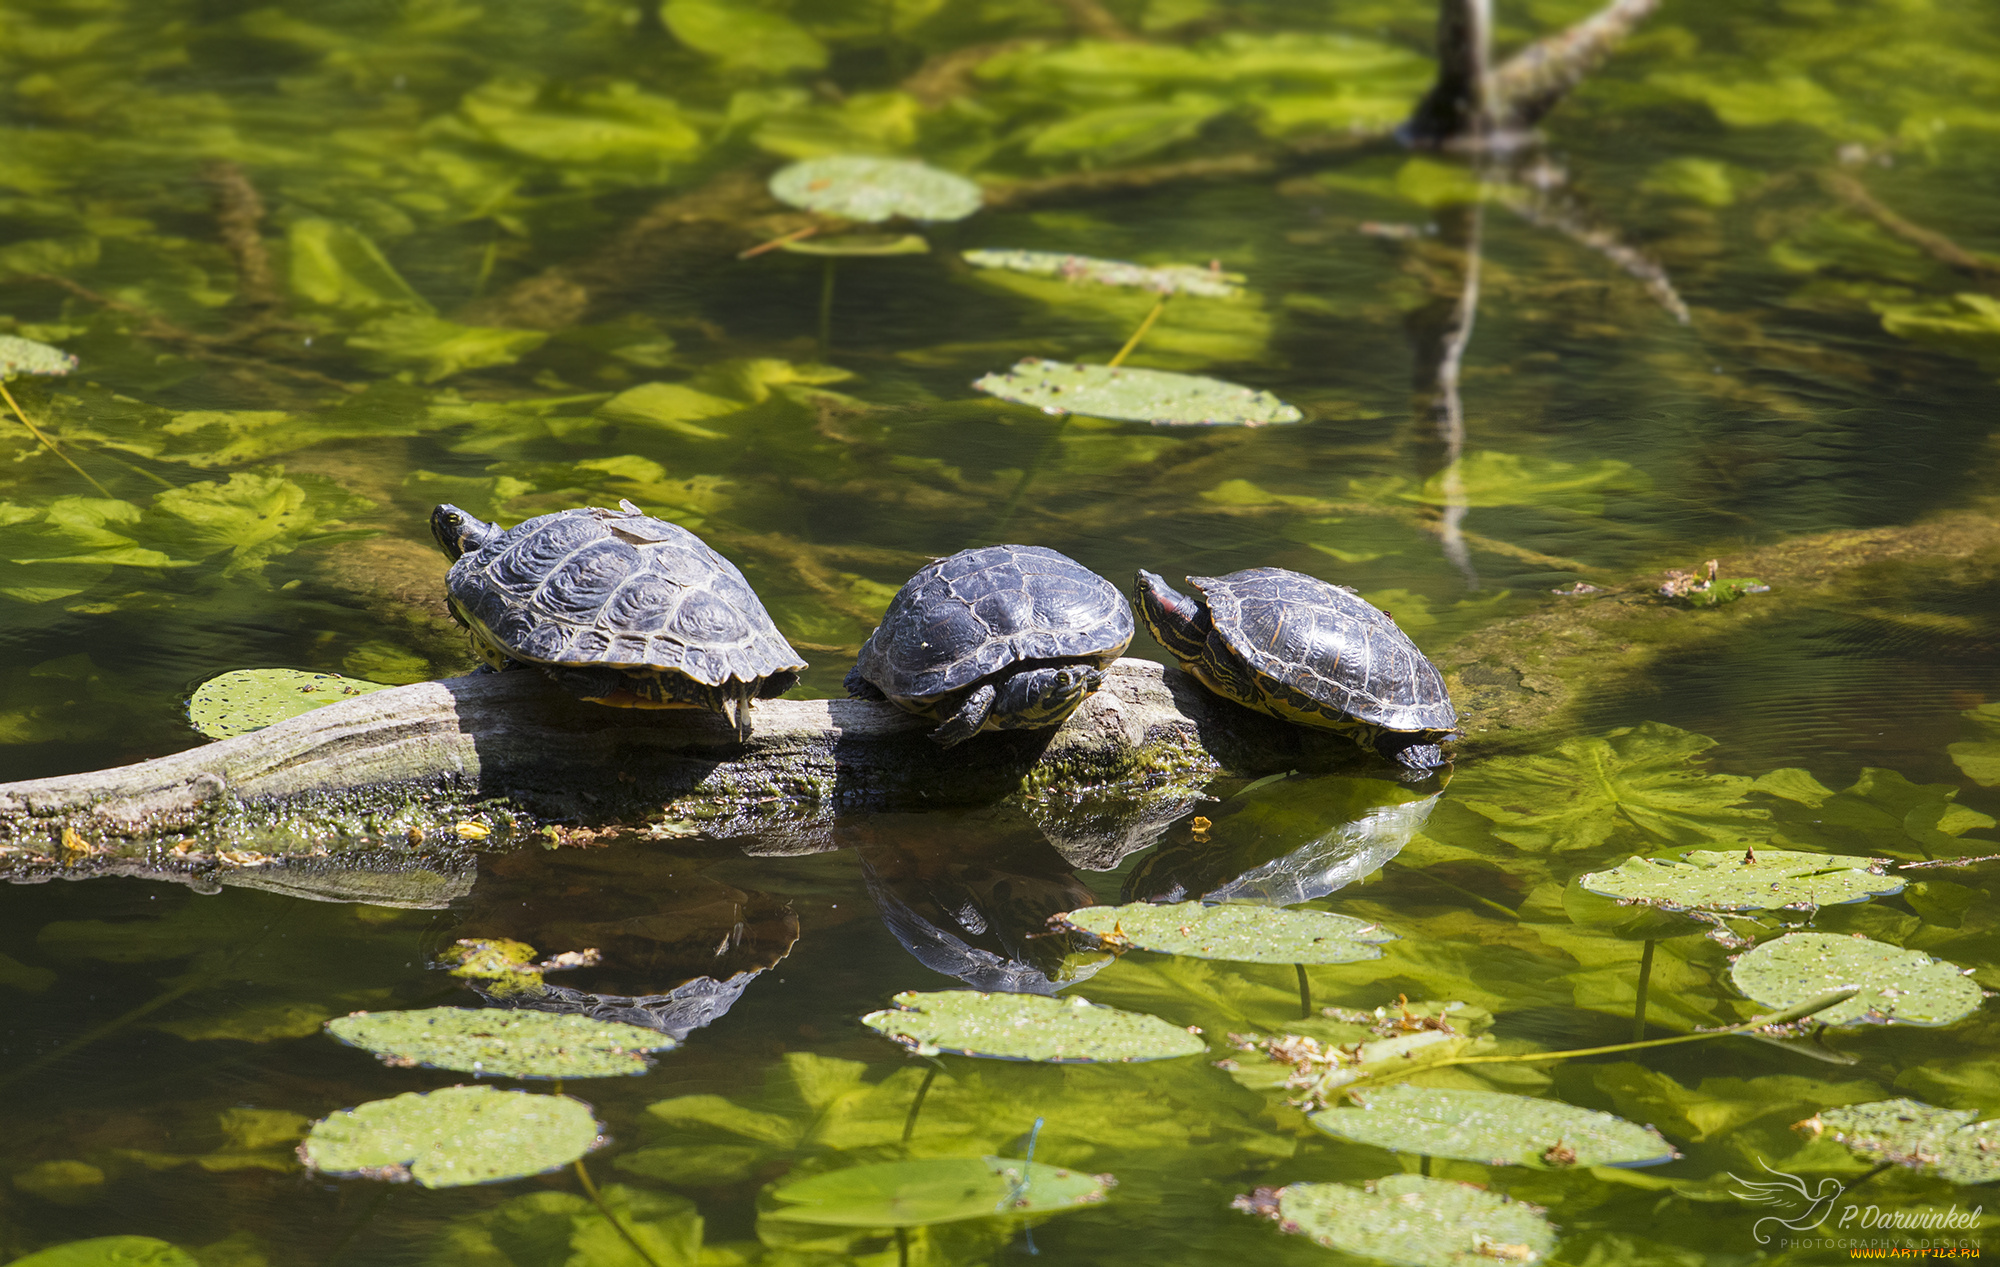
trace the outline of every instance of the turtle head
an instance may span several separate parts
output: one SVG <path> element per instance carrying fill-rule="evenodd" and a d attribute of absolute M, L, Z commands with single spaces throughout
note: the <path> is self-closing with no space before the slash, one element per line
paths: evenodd
<path fill-rule="evenodd" d="M 1205 645 L 1212 626 L 1207 610 L 1198 600 L 1179 593 L 1157 575 L 1141 569 L 1137 572 L 1134 591 L 1135 601 L 1141 617 L 1154 638 L 1183 664 L 1198 662 L 1203 658 Z"/>
<path fill-rule="evenodd" d="M 441 549 L 449 559 L 455 562 L 465 554 L 482 547 L 501 535 L 503 530 L 492 524 L 482 521 L 450 504 L 441 504 L 435 508 L 430 518 L 432 533 Z"/>

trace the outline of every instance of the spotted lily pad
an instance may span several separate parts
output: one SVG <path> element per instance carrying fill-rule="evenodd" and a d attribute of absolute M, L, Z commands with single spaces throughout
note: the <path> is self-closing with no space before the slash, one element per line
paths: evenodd
<path fill-rule="evenodd" d="M 341 1176 L 410 1181 L 431 1189 L 504 1181 L 543 1173 L 572 1162 L 600 1145 L 599 1127 L 587 1105 L 569 1097 L 461 1085 L 426 1093 L 409 1093 L 339 1111 L 316 1123 L 299 1149 L 300 1159 L 311 1169 Z"/>
<path fill-rule="evenodd" d="M 507 1009 L 442 1007 L 420 1010 L 354 1014 L 327 1022 L 326 1030 L 340 1041 L 371 1051 L 391 1066 L 417 1065 L 513 1078 L 585 1078 L 643 1074 L 651 1065 L 647 1052 L 674 1048 L 675 1040 L 654 1030 L 577 1015 Z"/>
<path fill-rule="evenodd" d="M 1798 1125 L 1816 1136 L 1825 1132 L 1869 1161 L 1885 1161 L 1929 1172 L 1956 1184 L 1982 1184 L 2000 1180 L 2000 1121 L 1979 1122 L 1979 1111 L 1940 1109 L 1908 1098 L 1828 1108 Z"/>
<path fill-rule="evenodd" d="M 194 729 L 211 740 L 253 732 L 298 715 L 354 697 L 389 688 L 386 684 L 332 674 L 280 668 L 227 671 L 198 685 L 188 702 L 188 717 Z"/>
<path fill-rule="evenodd" d="M 63 376 L 75 370 L 79 363 L 77 357 L 50 345 L 13 335 L 0 335 L 0 380 L 22 375 Z"/>
<path fill-rule="evenodd" d="M 1395 940 L 1397 935 L 1355 918 L 1314 910 L 1288 910 L 1242 904 L 1206 906 L 1194 901 L 1171 905 L 1134 904 L 1080 908 L 1054 918 L 1069 927 L 1093 935 L 1111 949 L 1133 948 L 1197 958 L 1269 964 L 1342 964 L 1381 957 L 1380 943 Z"/>
<path fill-rule="evenodd" d="M 927 221 L 957 221 L 979 210 L 984 198 L 978 185 L 968 179 L 913 160 L 858 156 L 832 156 L 793 163 L 774 174 L 768 185 L 774 196 L 791 205 L 853 221 L 875 224 L 896 217 Z"/>
<path fill-rule="evenodd" d="M 1583 875 L 1578 882 L 1586 889 L 1605 897 L 1671 910 L 1731 911 L 1813 907 L 1851 903 L 1900 892 L 1905 882 L 1882 874 L 1883 860 L 1781 850 L 1737 851 L 1691 851 L 1670 857 L 1632 857 L 1616 869 Z"/>
<path fill-rule="evenodd" d="M 930 250 L 929 242 L 919 234 L 844 234 L 839 236 L 804 238 L 788 242 L 780 248 L 788 253 L 829 257 L 866 257 L 923 254 Z"/>
<path fill-rule="evenodd" d="M 1387 1149 L 1499 1165 L 1516 1165 L 1544 1169 L 1597 1166 L 1638 1167 L 1673 1161 L 1678 1155 L 1657 1131 L 1610 1114 L 1583 1109 L 1557 1101 L 1488 1091 L 1402 1085 L 1351 1091 L 1347 1106 L 1328 1109 L 1311 1116 L 1312 1125 L 1330 1134 Z"/>
<path fill-rule="evenodd" d="M 1147 422 L 1163 425 L 1260 425 L 1298 422 L 1304 414 L 1267 392 L 1208 377 L 1155 370 L 1080 364 L 1027 357 L 1005 374 L 988 374 L 972 383 L 974 389 L 1056 415 L 1072 413 L 1114 420 Z"/>
<path fill-rule="evenodd" d="M 1472 1185 L 1400 1173 L 1359 1188 L 1337 1183 L 1296 1184 L 1280 1189 L 1262 1189 L 1235 1202 L 1237 1208 L 1276 1220 L 1283 1230 L 1305 1236 L 1322 1246 L 1401 1267 L 1490 1267 L 1496 1263 L 1534 1264 L 1545 1259 L 1557 1239 L 1541 1208 Z"/>
<path fill-rule="evenodd" d="M 1985 992 L 1958 966 L 1918 952 L 1861 937 L 1819 933 L 1792 933 L 1764 943 L 1737 959 L 1731 971 L 1732 983 L 1753 1001 L 1783 1009 L 1844 987 L 1860 987 L 1852 999 L 1816 1014 L 1814 1021 L 1827 1024 L 1896 1023 L 1930 1026 L 1950 1024 L 1980 1008 Z"/>
<path fill-rule="evenodd" d="M 974 267 L 1005 270 L 1037 275 L 1056 276 L 1072 281 L 1149 290 L 1163 295 L 1182 294 L 1222 298 L 1241 293 L 1243 275 L 1221 271 L 1219 267 L 1178 264 L 1149 266 L 1123 261 L 1053 252 L 1026 250 L 975 249 L 962 252 L 963 258 Z"/>
<path fill-rule="evenodd" d="M 900 993 L 893 998 L 898 1007 L 864 1015 L 863 1023 L 924 1056 L 944 1052 L 974 1056 L 1055 1063 L 1127 1062 L 1195 1055 L 1207 1049 L 1199 1037 L 1158 1017 L 1090 1004 L 1085 998 L 953 991 Z"/>
<path fill-rule="evenodd" d="M 1039 1163 L 989 1156 L 888 1162 L 848 1167 L 787 1184 L 769 1194 L 779 1205 L 762 1213 L 764 1218 L 812 1224 L 881 1228 L 922 1226 L 1001 1215 L 1050 1214 L 1102 1202 L 1114 1179 Z"/>

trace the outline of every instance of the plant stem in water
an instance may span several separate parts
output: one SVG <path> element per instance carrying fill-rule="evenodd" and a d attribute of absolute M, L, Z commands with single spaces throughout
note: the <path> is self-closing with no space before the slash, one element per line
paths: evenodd
<path fill-rule="evenodd" d="M 51 439 L 31 422 L 6 386 L 4 380 L 0 380 L 0 396 L 3 396 L 17 418 L 29 432 L 53 454 L 84 479 L 104 497 L 110 499 L 112 494 L 57 447 Z"/>
<path fill-rule="evenodd" d="M 582 1186 L 589 1198 L 623 1238 L 649 1267 L 662 1267 L 658 1260 L 638 1241 L 633 1233 L 605 1202 L 591 1179 L 582 1159 L 578 1157 L 573 1164 Z"/>
<path fill-rule="evenodd" d="M 1300 999 L 1301 1019 L 1311 1019 L 1313 1013 L 1311 988 L 1305 965 L 1301 963 L 1295 964 Z"/>
<path fill-rule="evenodd" d="M 338 1260 L 349 1245 L 372 1220 L 380 1206 L 394 1189 L 381 1184 L 358 1216 L 346 1229 L 321 1261 L 321 1267 L 329 1267 Z"/>
<path fill-rule="evenodd" d="M 901 1139 L 902 1144 L 907 1147 L 912 1137 L 921 1108 L 934 1080 L 938 1072 L 938 1067 L 934 1064 L 927 1072 L 914 1097 L 906 1118 Z"/>
<path fill-rule="evenodd" d="M 1652 969 L 1656 944 L 1655 940 L 1647 939 L 1644 943 L 1638 981 L 1633 1023 L 1632 1037 L 1635 1042 L 1644 1038 L 1650 974 Z"/>
<path fill-rule="evenodd" d="M 1162 296 L 1142 321 L 1140 325 L 1119 351 L 1108 363 L 1108 367 L 1118 367 L 1132 353 L 1162 313 L 1172 294 Z"/>
<path fill-rule="evenodd" d="M 831 316 L 834 296 L 836 272 L 836 260 L 829 256 L 824 261 L 822 290 L 819 311 L 817 360 L 827 362 L 830 352 Z"/>
<path fill-rule="evenodd" d="M 208 978 L 191 973 L 188 979 L 130 1010 L 92 1029 L 55 1051 L 0 1077 L 0 1087 L 4 1087 L 66 1060 L 83 1049 L 185 995 L 208 982 Z"/>

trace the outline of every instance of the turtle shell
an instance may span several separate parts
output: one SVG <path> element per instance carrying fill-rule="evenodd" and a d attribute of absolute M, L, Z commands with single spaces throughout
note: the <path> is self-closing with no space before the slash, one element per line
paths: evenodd
<path fill-rule="evenodd" d="M 447 574 L 448 597 L 479 637 L 513 660 L 547 666 L 609 668 L 638 673 L 677 673 L 709 687 L 733 681 L 751 683 L 806 667 L 781 634 L 739 570 L 690 531 L 631 509 L 580 508 L 532 518 L 457 559 Z"/>
<path fill-rule="evenodd" d="M 1273 700 L 1296 711 L 1318 711 L 1333 719 L 1350 718 L 1398 732 L 1449 731 L 1456 726 L 1456 715 L 1439 672 L 1388 615 L 1345 588 L 1287 569 L 1265 567 L 1242 570 L 1222 577 L 1188 577 L 1188 583 L 1203 594 L 1214 630 L 1254 674 L 1258 684 Z"/>
<path fill-rule="evenodd" d="M 1000 545 L 962 551 L 923 568 L 894 596 L 880 624 L 862 648 L 856 668 L 860 675 L 898 703 L 927 701 L 964 688 L 1020 662 L 1084 662 L 1105 668 L 1126 649 L 1134 633 L 1134 622 L 1127 600 L 1114 584 L 1060 553 L 1040 546 Z"/>

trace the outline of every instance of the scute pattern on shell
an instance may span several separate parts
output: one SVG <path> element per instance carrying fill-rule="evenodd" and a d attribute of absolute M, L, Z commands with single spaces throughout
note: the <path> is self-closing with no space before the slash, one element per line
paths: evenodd
<path fill-rule="evenodd" d="M 709 687 L 734 679 L 748 683 L 806 666 L 774 626 L 757 596 L 737 568 L 686 528 L 636 513 L 582 507 L 530 519 L 454 563 L 446 579 L 450 595 L 491 634 L 505 654 L 524 662 L 677 671 Z"/>
<path fill-rule="evenodd" d="M 896 594 L 881 622 L 862 649 L 858 665 L 861 674 L 893 699 L 924 699 L 957 690 L 1024 660 L 1085 660 L 1105 667 L 1128 645 L 1134 631 L 1133 616 L 1121 592 L 1108 581 L 1056 551 L 1040 547 L 1005 545 L 963 551 L 923 568 Z"/>
<path fill-rule="evenodd" d="M 1215 630 L 1255 673 L 1358 719 L 1396 731 L 1451 730 L 1457 721 L 1440 673 L 1389 616 L 1351 592 L 1302 573 L 1267 567 L 1243 570 L 1224 577 L 1188 577 L 1189 584 L 1202 592 Z"/>

